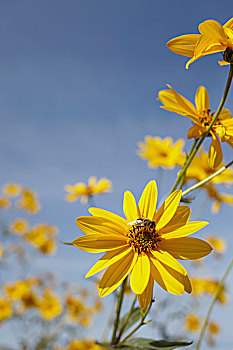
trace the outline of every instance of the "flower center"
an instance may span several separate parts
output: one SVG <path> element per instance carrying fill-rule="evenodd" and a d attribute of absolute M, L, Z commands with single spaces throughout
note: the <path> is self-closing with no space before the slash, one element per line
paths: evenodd
<path fill-rule="evenodd" d="M 147 253 L 158 248 L 158 243 L 161 239 L 159 238 L 159 234 L 156 230 L 156 227 L 155 222 L 143 217 L 141 217 L 134 221 L 129 223 L 128 226 L 130 226 L 129 230 L 127 231 L 126 236 L 128 237 L 128 241 L 129 245 L 133 248 L 135 252 L 140 253 L 145 252 L 143 253 Z"/>
<path fill-rule="evenodd" d="M 201 111 L 200 120 L 204 127 L 208 127 L 211 122 L 214 115 L 214 113 L 211 114 L 210 112 L 212 111 L 209 109 L 205 109 L 207 110 L 203 110 Z"/>

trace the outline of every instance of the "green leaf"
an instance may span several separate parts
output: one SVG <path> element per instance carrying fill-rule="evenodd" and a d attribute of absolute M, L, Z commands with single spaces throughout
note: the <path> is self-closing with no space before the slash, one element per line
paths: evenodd
<path fill-rule="evenodd" d="M 113 350 L 144 350 L 170 350 L 183 347 L 188 346 L 192 344 L 192 342 L 168 342 L 165 340 L 159 340 L 157 341 L 152 339 L 140 338 L 136 338 L 128 340 L 126 342 L 120 345 L 115 345 L 113 346 L 109 343 L 97 343 L 101 346 L 105 347 L 106 349 Z"/>
<path fill-rule="evenodd" d="M 142 338 L 133 338 L 135 339 L 131 339 L 127 340 L 123 345 L 123 348 L 136 349 L 153 350 L 157 350 L 161 349 L 166 350 L 171 350 L 177 348 L 188 346 L 192 344 L 192 342 L 169 342 L 165 340 L 157 340 Z"/>
<path fill-rule="evenodd" d="M 138 306 L 137 308 L 135 308 L 130 316 L 128 321 L 126 325 L 122 334 L 127 330 L 139 320 L 140 320 L 141 316 L 141 310 Z M 122 327 L 125 321 L 128 314 L 128 313 L 121 318 L 119 322 L 119 326 L 118 329 L 120 330 Z"/>

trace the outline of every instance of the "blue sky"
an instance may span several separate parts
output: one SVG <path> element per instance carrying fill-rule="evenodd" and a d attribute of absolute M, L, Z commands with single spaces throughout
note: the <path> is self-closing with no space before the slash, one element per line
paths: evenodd
<path fill-rule="evenodd" d="M 232 2 L 227 0 L 221 1 L 186 1 L 180 0 L 148 1 L 122 0 L 78 1 L 53 0 L 41 1 L 30 0 L 13 1 L 1 0 L 0 5 L 0 89 L 1 121 L 0 140 L 1 166 L 0 179 L 2 184 L 12 180 L 39 191 L 43 210 L 35 220 L 49 221 L 60 227 L 60 240 L 71 240 L 78 235 L 75 218 L 86 213 L 86 208 L 79 203 L 70 204 L 64 201 L 64 184 L 87 180 L 90 175 L 105 176 L 113 181 L 114 193 L 97 198 L 97 204 L 121 214 L 122 194 L 125 189 L 130 189 L 138 196 L 146 182 L 157 175 L 156 170 L 147 169 L 146 164 L 136 156 L 136 146 L 147 134 L 163 137 L 169 135 L 175 139 L 185 137 L 189 124 L 188 120 L 159 109 L 159 104 L 156 100 L 158 92 L 169 83 L 192 101 L 198 85 L 204 84 L 208 89 L 213 110 L 217 108 L 226 81 L 227 67 L 218 67 L 216 56 L 204 58 L 192 65 L 187 72 L 184 67 L 187 58 L 172 54 L 166 47 L 166 42 L 172 37 L 186 33 L 195 33 L 199 22 L 211 17 L 223 24 L 229 19 Z M 50 266 L 62 279 L 67 278 L 72 282 L 82 281 L 82 275 L 94 261 L 94 257 L 60 245 L 57 255 L 38 265 L 38 269 Z M 228 219 L 232 214 L 232 208 L 224 207 L 222 215 L 212 216 L 207 208 L 204 218 L 211 222 L 210 233 L 222 233 L 232 247 L 229 237 L 232 225 Z M 160 190 L 161 199 L 168 191 L 175 178 L 176 170 L 165 174 Z M 232 156 L 232 149 L 224 144 L 224 156 L 227 162 Z M 232 90 L 225 106 L 231 108 L 233 100 Z M 224 337 L 230 338 L 230 329 L 226 327 Z M 222 232 L 222 221 L 223 217 L 226 229 Z M 219 269 L 219 277 L 224 268 L 224 263 Z M 231 255 L 226 254 L 226 262 Z M 194 203 L 194 210 L 199 206 Z"/>

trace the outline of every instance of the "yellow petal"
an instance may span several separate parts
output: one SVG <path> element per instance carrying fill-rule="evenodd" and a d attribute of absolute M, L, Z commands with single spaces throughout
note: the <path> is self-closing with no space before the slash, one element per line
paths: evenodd
<path fill-rule="evenodd" d="M 152 276 L 159 285 L 165 290 L 172 294 L 178 295 L 182 295 L 184 292 L 184 285 L 176 278 L 175 277 L 175 270 L 173 275 L 173 273 L 171 273 L 172 269 L 170 271 L 169 267 L 166 267 L 156 259 L 151 260 L 151 274 Z"/>
<path fill-rule="evenodd" d="M 195 97 L 195 102 L 197 110 L 200 111 L 208 110 L 210 108 L 209 103 L 209 98 L 207 90 L 204 86 L 200 86 L 197 90 Z"/>
<path fill-rule="evenodd" d="M 186 205 L 179 205 L 173 217 L 161 231 L 163 234 L 171 232 L 185 225 L 188 221 L 190 217 L 191 213 L 191 208 Z"/>
<path fill-rule="evenodd" d="M 188 260 L 192 260 L 201 258 L 207 255 L 212 251 L 212 247 L 206 242 L 200 239 L 191 237 L 183 237 L 185 238 L 171 239 L 165 239 L 160 242 L 160 248 L 165 250 L 169 252 L 173 257 L 177 259 Z"/>
<path fill-rule="evenodd" d="M 129 245 L 127 244 L 125 239 L 122 239 L 118 236 L 110 236 L 94 234 L 90 234 L 88 235 L 79 237 L 72 242 L 73 244 L 74 245 L 80 249 L 90 253 L 97 253 L 109 251 L 122 247 L 126 247 L 126 249 Z"/>
<path fill-rule="evenodd" d="M 198 125 L 193 125 L 193 126 L 189 128 L 187 135 L 187 139 L 191 139 L 192 138 L 196 139 L 200 138 L 203 134 L 204 133 L 206 132 L 206 129 Z"/>
<path fill-rule="evenodd" d="M 138 294 L 142 294 L 146 287 L 148 283 L 150 275 L 150 262 L 148 256 L 145 254 L 139 254 L 138 257 L 137 261 L 134 266 L 131 273 L 130 278 L 130 283 L 133 293 Z"/>
<path fill-rule="evenodd" d="M 209 165 L 212 169 L 217 167 L 222 164 L 223 156 L 221 145 L 219 140 L 217 137 L 213 137 L 213 139 L 210 146 L 208 155 Z"/>
<path fill-rule="evenodd" d="M 103 257 L 98 260 L 94 266 L 92 266 L 92 267 L 85 276 L 85 278 L 92 276 L 97 273 L 110 266 L 114 263 L 119 260 L 130 252 L 132 250 L 131 246 L 130 248 L 123 247 L 123 248 L 116 249 L 112 251 L 107 252 Z"/>
<path fill-rule="evenodd" d="M 223 26 L 223 28 L 229 28 L 233 30 L 233 18 L 229 19 Z"/>
<path fill-rule="evenodd" d="M 109 267 L 105 272 L 100 282 L 99 287 L 99 293 L 100 297 L 103 297 L 108 295 L 114 291 L 122 282 L 131 271 L 137 259 L 137 254 L 135 254 L 132 250 L 130 253 L 119 260 Z"/>
<path fill-rule="evenodd" d="M 132 221 L 136 220 L 138 216 L 138 212 L 136 203 L 135 199 L 133 195 L 130 191 L 126 191 L 124 194 L 123 206 L 123 210 L 126 217 L 128 221 Z"/>
<path fill-rule="evenodd" d="M 159 91 L 159 94 L 158 99 L 162 102 L 164 106 L 161 106 L 161 108 L 177 113 L 183 116 L 187 117 L 195 123 L 198 123 L 199 119 L 198 118 L 196 109 L 192 103 L 187 99 L 178 93 L 168 84 L 166 85 L 170 88 L 170 92 L 169 90 L 163 90 Z"/>
<path fill-rule="evenodd" d="M 118 215 L 103 209 L 98 208 L 94 207 L 90 207 L 92 208 L 89 208 L 89 212 L 94 216 L 101 217 L 108 220 L 112 221 L 117 225 L 118 225 L 121 231 L 122 232 L 123 232 L 127 231 L 128 227 L 127 226 L 127 220 L 123 218 Z"/>
<path fill-rule="evenodd" d="M 213 20 L 207 20 L 201 23 L 200 23 L 198 28 L 201 34 L 206 35 L 204 36 L 215 38 L 216 42 L 226 41 L 226 37 L 223 29 L 221 25 L 217 21 Z"/>
<path fill-rule="evenodd" d="M 233 121 L 233 119 L 231 113 L 228 109 L 222 109 L 218 118 L 218 120 L 222 120 L 220 121 L 224 120 L 224 122 L 229 119 L 231 121 Z"/>
<path fill-rule="evenodd" d="M 161 237 L 166 239 L 183 237 L 186 236 L 190 235 L 198 231 L 207 225 L 208 225 L 208 222 L 202 221 L 191 221 L 193 222 L 188 222 L 188 223 L 178 228 L 173 231 L 167 232 L 168 233 L 163 233 L 163 230 L 161 230 Z"/>
<path fill-rule="evenodd" d="M 95 234 L 93 233 L 108 235 L 113 235 L 117 236 L 124 237 L 125 228 L 123 232 L 120 226 L 116 223 L 102 217 L 84 216 L 82 217 L 78 217 L 76 220 L 77 226 L 86 234 Z"/>
<path fill-rule="evenodd" d="M 187 35 L 182 35 L 170 40 L 167 44 L 168 49 L 169 49 L 173 52 L 187 57 L 191 57 L 193 56 L 195 47 L 200 37 L 200 34 L 185 34 Z"/>
<path fill-rule="evenodd" d="M 167 252 L 165 251 L 159 250 L 161 251 L 152 251 L 150 257 L 153 261 L 154 258 L 158 260 L 162 263 L 168 266 L 169 266 L 183 275 L 187 275 L 187 272 L 185 268 L 172 256 Z"/>
<path fill-rule="evenodd" d="M 153 292 L 154 280 L 150 274 L 150 276 L 149 281 L 147 285 L 147 286 L 142 294 L 139 294 L 137 295 L 139 303 L 141 310 L 145 310 L 149 304 L 152 298 Z"/>
<path fill-rule="evenodd" d="M 152 220 L 156 210 L 157 198 L 157 186 L 155 181 L 153 180 L 148 183 L 143 191 L 138 204 L 138 207 L 140 215 L 149 219 L 150 220 Z"/>
<path fill-rule="evenodd" d="M 221 66 L 229 65 L 231 63 L 224 61 L 220 61 L 219 59 L 218 64 Z"/>
<path fill-rule="evenodd" d="M 173 217 L 175 213 L 180 202 L 181 196 L 182 196 L 182 192 L 181 190 L 177 190 L 172 193 L 169 196 L 164 202 L 157 212 L 154 217 L 154 221 L 156 222 L 156 229 L 159 230 L 163 228 Z"/>

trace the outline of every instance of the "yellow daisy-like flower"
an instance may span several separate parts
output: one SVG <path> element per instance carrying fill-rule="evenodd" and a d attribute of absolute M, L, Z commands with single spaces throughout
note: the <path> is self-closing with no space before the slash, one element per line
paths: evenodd
<path fill-rule="evenodd" d="M 0 209 L 8 209 L 11 205 L 11 203 L 9 199 L 5 197 L 1 196 L 0 197 Z"/>
<path fill-rule="evenodd" d="M 185 327 L 188 331 L 193 332 L 198 332 L 200 328 L 200 319 L 197 315 L 193 313 L 190 313 L 186 316 L 185 321 Z"/>
<path fill-rule="evenodd" d="M 200 86 L 197 90 L 195 97 L 195 103 L 196 107 L 188 100 L 178 93 L 169 85 L 167 85 L 170 90 L 160 90 L 158 99 L 163 103 L 162 108 L 168 111 L 176 113 L 189 118 L 194 124 L 188 131 L 187 136 L 188 140 L 192 138 L 197 139 L 201 137 L 207 130 L 214 116 L 214 113 L 210 114 L 211 110 L 209 104 L 209 98 L 207 90 L 204 86 Z M 213 138 L 209 150 L 209 164 L 211 168 L 216 168 L 222 163 L 223 155 L 220 142 L 227 142 L 233 148 L 233 119 L 228 109 L 223 109 L 210 131 L 210 136 Z"/>
<path fill-rule="evenodd" d="M 79 182 L 74 185 L 65 185 L 65 189 L 68 193 L 65 197 L 67 201 L 72 202 L 76 201 L 79 197 L 81 199 L 81 203 L 86 203 L 88 200 L 88 198 L 96 194 L 111 192 L 111 181 L 105 178 L 100 178 L 99 182 L 95 176 L 91 176 L 88 181 L 88 182 L 87 186 L 85 183 Z"/>
<path fill-rule="evenodd" d="M 198 182 L 202 181 L 203 180 L 212 175 L 221 168 L 221 165 L 214 169 L 213 169 L 209 166 L 207 153 L 202 149 L 200 149 L 198 154 L 197 154 L 188 168 L 186 172 L 186 174 L 185 181 L 190 180 L 194 180 Z M 227 185 L 233 183 L 233 168 L 229 168 L 225 170 L 220 174 L 211 179 L 210 182 L 216 184 L 222 184 Z"/>
<path fill-rule="evenodd" d="M 47 288 L 44 292 L 44 296 L 43 297 L 40 301 L 38 305 L 39 309 L 41 313 L 42 318 L 46 320 L 52 320 L 62 313 L 62 307 L 61 302 L 59 297 L 54 294 L 48 289 Z"/>
<path fill-rule="evenodd" d="M 24 210 L 28 213 L 33 215 L 34 214 L 38 213 L 41 208 L 37 198 L 37 194 L 33 191 L 29 189 L 25 188 L 21 190 L 21 198 L 18 200 L 17 205 L 19 209 L 23 209 Z"/>
<path fill-rule="evenodd" d="M 216 280 L 211 278 L 198 278 L 192 277 L 190 279 L 192 287 L 192 294 L 195 298 L 195 296 L 210 295 L 214 295 L 217 289 L 219 283 L 220 282 Z M 227 303 L 228 299 L 226 291 L 225 286 L 222 286 L 221 289 L 220 293 L 217 299 L 221 304 Z"/>
<path fill-rule="evenodd" d="M 20 194 L 21 190 L 21 186 L 19 184 L 13 183 L 9 183 L 3 186 L 3 190 L 4 194 L 8 196 L 9 197 L 16 197 Z"/>
<path fill-rule="evenodd" d="M 10 227 L 10 230 L 14 233 L 22 236 L 25 235 L 29 228 L 29 225 L 27 220 L 23 218 L 18 218 L 13 221 Z"/>
<path fill-rule="evenodd" d="M 172 138 L 168 137 L 162 139 L 159 137 L 146 136 L 144 142 L 138 142 L 139 149 L 138 154 L 142 159 L 148 160 L 148 165 L 150 168 L 157 167 L 161 167 L 165 169 L 168 168 L 173 169 L 176 165 L 183 166 L 185 159 L 185 155 L 183 152 L 184 140 L 180 139 L 173 143 Z"/>
<path fill-rule="evenodd" d="M 126 219 L 103 209 L 93 208 L 88 209 L 93 216 L 78 217 L 76 221 L 78 226 L 86 235 L 73 240 L 73 244 L 82 250 L 92 253 L 108 252 L 89 270 L 85 277 L 89 277 L 107 268 L 102 277 L 99 286 L 99 294 L 101 297 L 111 294 L 130 273 L 130 283 L 132 291 L 137 294 L 141 308 L 145 309 L 151 300 L 154 280 L 164 289 L 173 294 L 180 295 L 185 292 L 191 293 L 191 285 L 185 269 L 176 259 L 198 259 L 210 253 L 212 249 L 208 243 L 197 238 L 185 237 L 199 230 L 209 223 L 201 221 L 188 222 L 191 212 L 190 208 L 184 204 L 179 206 L 182 190 L 177 190 L 170 195 L 158 210 L 156 210 L 157 198 L 157 185 L 153 179 L 146 186 L 137 205 L 133 195 L 129 190 L 124 193 L 123 209 Z"/>
<path fill-rule="evenodd" d="M 190 64 L 200 58 L 204 56 L 220 52 L 224 52 L 223 61 L 219 61 L 219 65 L 225 65 L 233 62 L 233 17 L 223 25 L 223 26 L 214 20 L 207 20 L 201 23 L 198 27 L 200 34 L 192 34 L 182 35 L 178 37 L 172 39 L 167 43 L 167 47 L 173 52 L 191 58 L 186 64 L 186 69 L 188 69 Z"/>

